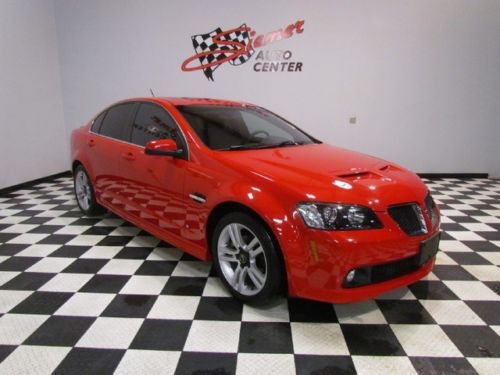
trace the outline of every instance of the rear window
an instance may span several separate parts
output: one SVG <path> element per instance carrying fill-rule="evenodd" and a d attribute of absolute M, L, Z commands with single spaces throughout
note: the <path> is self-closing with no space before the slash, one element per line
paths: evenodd
<path fill-rule="evenodd" d="M 102 135 L 121 140 L 128 140 L 126 129 L 129 124 L 131 114 L 135 104 L 133 103 L 127 103 L 123 104 L 120 104 L 108 109 L 107 113 L 102 122 L 99 133 Z"/>
<path fill-rule="evenodd" d="M 96 117 L 92 124 L 91 131 L 95 133 L 99 133 L 100 129 L 103 119 L 105 116 L 106 112 L 102 112 L 101 114 Z"/>

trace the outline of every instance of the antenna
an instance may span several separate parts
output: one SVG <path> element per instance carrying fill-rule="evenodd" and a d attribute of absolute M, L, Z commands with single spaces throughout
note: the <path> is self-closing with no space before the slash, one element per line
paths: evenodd
<path fill-rule="evenodd" d="M 153 97 L 155 97 L 155 95 L 152 89 L 150 87 L 150 92 Z"/>

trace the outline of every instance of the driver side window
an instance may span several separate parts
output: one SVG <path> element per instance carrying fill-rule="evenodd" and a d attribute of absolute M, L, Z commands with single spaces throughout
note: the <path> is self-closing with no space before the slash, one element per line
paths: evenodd
<path fill-rule="evenodd" d="M 169 114 L 163 109 L 156 105 L 148 103 L 142 103 L 139 108 L 136 115 L 132 126 L 131 143 L 141 146 L 145 146 L 148 141 L 160 139 L 172 139 L 176 142 L 178 147 L 181 148 L 181 143 L 176 124 Z"/>

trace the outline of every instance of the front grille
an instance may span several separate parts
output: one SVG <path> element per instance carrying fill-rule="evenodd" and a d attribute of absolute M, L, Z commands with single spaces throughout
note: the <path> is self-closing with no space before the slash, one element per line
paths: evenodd
<path fill-rule="evenodd" d="M 407 235 L 413 236 L 427 233 L 427 229 L 423 215 L 421 210 L 419 206 L 415 203 L 410 203 L 389 207 L 388 212 L 391 217 Z"/>
<path fill-rule="evenodd" d="M 344 280 L 343 287 L 348 288 L 358 287 L 360 286 L 383 282 L 415 271 L 419 268 L 418 259 L 417 255 L 411 257 L 379 265 L 363 267 L 355 269 L 355 273 L 354 278 L 350 281 Z"/>

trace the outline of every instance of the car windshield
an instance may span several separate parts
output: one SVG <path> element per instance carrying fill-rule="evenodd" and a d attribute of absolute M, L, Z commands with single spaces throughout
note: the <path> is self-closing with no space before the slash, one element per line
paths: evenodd
<path fill-rule="evenodd" d="M 216 150 L 239 150 L 297 146 L 319 142 L 290 123 L 269 111 L 257 106 L 241 106 L 195 105 L 186 105 L 176 107 L 185 118 L 198 136 L 207 147 Z"/>

